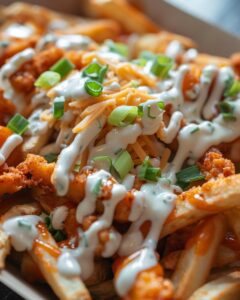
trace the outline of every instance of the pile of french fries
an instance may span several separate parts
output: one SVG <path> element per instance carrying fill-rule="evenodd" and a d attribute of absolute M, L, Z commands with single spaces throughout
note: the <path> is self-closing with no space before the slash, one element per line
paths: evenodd
<path fill-rule="evenodd" d="M 240 174 L 233 173 L 228 176 L 219 176 L 201 184 L 201 183 L 178 195 L 175 207 L 163 227 L 158 245 L 159 261 L 165 272 L 164 277 L 167 292 L 164 295 L 164 288 L 157 296 L 148 292 L 149 282 L 143 280 L 137 290 L 123 298 L 127 300 L 168 300 L 173 299 L 186 300 L 229 300 L 240 299 Z M 170 32 L 156 25 L 137 9 L 123 0 L 93 0 L 88 3 L 87 12 L 96 19 L 87 19 L 64 15 L 41 7 L 20 3 L 1 8 L 1 25 L 0 32 L 1 42 L 5 39 L 5 29 L 14 23 L 30 24 L 34 29 L 34 33 L 26 39 L 9 38 L 11 43 L 0 52 L 0 65 L 3 66 L 11 57 L 29 47 L 36 48 L 40 38 L 49 33 L 49 25 L 54 21 L 64 21 L 65 25 L 51 29 L 51 32 L 59 36 L 71 34 L 85 35 L 91 38 L 97 43 L 102 43 L 107 39 L 118 41 L 128 41 L 132 60 L 142 52 L 147 50 L 156 53 L 164 53 L 170 42 L 176 40 L 181 43 L 185 51 L 197 45 L 188 38 Z M 39 215 L 45 212 L 50 213 L 55 207 L 69 203 L 69 211 L 74 213 L 76 206 L 84 194 L 84 174 L 76 176 L 71 183 L 70 189 L 66 197 L 58 197 L 50 180 L 54 165 L 38 155 L 40 151 L 54 133 L 50 130 L 42 136 L 26 138 L 22 146 L 15 151 L 0 168 L 0 269 L 7 268 L 6 259 L 9 255 L 9 261 L 14 261 L 16 254 L 11 248 L 11 241 L 2 228 L 5 221 L 15 216 L 30 215 Z M 117 258 L 105 259 L 96 256 L 94 274 L 84 282 L 79 276 L 71 277 L 62 276 L 57 267 L 57 260 L 62 250 L 61 242 L 57 243 L 47 229 L 46 225 L 42 223 L 38 225 L 38 237 L 32 249 L 21 254 L 20 269 L 22 276 L 30 282 L 46 282 L 60 299 L 67 300 L 110 299 L 118 299 L 114 288 L 112 265 Z M 232 58 L 225 58 L 199 53 L 190 64 L 200 69 L 210 63 L 219 66 L 231 66 L 239 76 L 240 56 L 235 54 Z M 17 109 L 3 97 L 3 93 L 0 89 L 0 146 L 6 138 L 4 128 Z M 81 61 L 82 51 L 69 51 L 66 55 L 82 68 L 85 62 Z M 130 210 L 128 206 L 123 205 L 115 219 L 119 226 L 125 226 L 122 221 L 121 209 Z M 28 117 L 34 108 L 30 103 L 22 114 Z M 201 203 L 194 205 L 192 198 L 201 194 Z M 183 57 L 179 56 L 176 61 L 179 66 L 183 63 Z M 25 93 L 27 104 L 33 90 Z M 239 140 L 227 145 L 228 150 L 235 144 L 239 144 Z M 24 85 L 24 71 L 19 84 Z M 76 230 L 76 220 L 70 224 Z M 48 55 L 40 67 L 48 62 Z M 134 38 L 128 38 L 134 33 Z M 221 144 L 219 150 L 225 147 Z"/>

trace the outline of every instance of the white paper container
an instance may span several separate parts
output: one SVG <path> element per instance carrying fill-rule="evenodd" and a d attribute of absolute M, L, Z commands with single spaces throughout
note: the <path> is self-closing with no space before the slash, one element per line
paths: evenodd
<path fill-rule="evenodd" d="M 215 26 L 190 15 L 187 13 L 180 10 L 167 2 L 160 0 L 131 0 L 141 6 L 146 13 L 148 15 L 157 23 L 162 27 L 170 31 L 190 37 L 198 44 L 200 51 L 221 56 L 228 56 L 235 52 L 240 51 L 240 38 L 223 31 Z M 6 270 L 0 272 L 0 281 L 14 291 L 27 300 L 53 300 L 58 298 L 47 288 L 32 286 L 24 281 L 14 266 L 7 266 Z M 67 0 L 50 0 L 34 1 L 26 1 L 27 2 L 45 5 L 53 9 L 67 13 L 81 13 L 85 0 Z M 0 4 L 9 4 L 16 1 L 2 0 Z"/>

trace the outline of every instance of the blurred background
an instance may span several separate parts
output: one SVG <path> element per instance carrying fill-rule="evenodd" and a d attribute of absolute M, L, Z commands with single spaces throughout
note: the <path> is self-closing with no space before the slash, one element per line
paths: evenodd
<path fill-rule="evenodd" d="M 165 0 L 168 2 L 204 20 L 214 24 L 223 29 L 227 31 L 236 35 L 240 36 L 240 19 L 239 15 L 240 11 L 240 0 Z M 67 13 L 73 12 L 77 14 L 81 12 L 83 6 L 86 0 L 78 0 L 79 5 L 76 7 L 76 0 L 28 0 L 25 2 L 30 2 L 34 3 L 41 4 L 48 7 L 61 10 Z M 17 1 L 13 0 L 0 0 L 0 5 L 6 5 Z M 132 0 L 136 3 L 141 2 L 141 0 Z M 165 1 L 163 0 L 154 0 L 157 1 Z"/>
<path fill-rule="evenodd" d="M 240 11 L 240 0 L 168 0 L 167 2 L 171 3 L 184 10 L 194 15 L 214 24 L 225 30 L 230 32 L 236 35 L 240 36 L 240 19 L 239 15 Z"/>

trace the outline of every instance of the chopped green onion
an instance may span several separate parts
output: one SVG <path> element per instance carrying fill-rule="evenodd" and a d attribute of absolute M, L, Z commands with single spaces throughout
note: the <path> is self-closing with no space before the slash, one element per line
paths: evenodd
<path fill-rule="evenodd" d="M 56 230 L 56 231 L 53 235 L 54 238 L 56 242 L 60 242 L 64 240 L 66 240 L 67 236 L 65 232 L 62 230 Z"/>
<path fill-rule="evenodd" d="M 130 154 L 125 150 L 126 151 L 121 151 L 118 155 L 113 161 L 112 166 L 114 170 L 121 179 L 125 179 L 124 178 L 129 172 L 133 167 L 134 165 L 133 161 Z"/>
<path fill-rule="evenodd" d="M 55 240 L 56 242 L 60 242 L 66 239 L 67 237 L 67 236 L 64 230 L 57 230 L 53 228 L 51 218 L 50 216 L 46 216 L 44 220 L 47 228 L 48 230 L 51 234 Z"/>
<path fill-rule="evenodd" d="M 224 120 L 229 121 L 236 121 L 236 117 L 231 113 L 222 113 L 222 116 Z"/>
<path fill-rule="evenodd" d="M 53 106 L 53 115 L 55 119 L 60 119 L 64 114 L 64 107 L 65 99 L 62 95 L 61 97 L 57 97 L 54 99 Z"/>
<path fill-rule="evenodd" d="M 52 71 L 47 71 L 43 73 L 42 73 L 35 82 L 34 85 L 37 87 L 47 89 L 52 87 L 57 84 L 61 80 L 61 76 L 57 73 Z"/>
<path fill-rule="evenodd" d="M 143 116 L 143 105 L 139 105 L 138 108 L 138 116 L 141 117 Z"/>
<path fill-rule="evenodd" d="M 236 118 L 233 113 L 234 109 L 234 104 L 233 104 L 228 101 L 222 101 L 224 102 L 220 102 L 219 105 L 220 111 L 224 120 L 229 121 L 235 121 L 236 119 Z"/>
<path fill-rule="evenodd" d="M 92 160 L 94 165 L 97 169 L 101 169 L 110 170 L 112 164 L 112 160 L 110 156 L 95 156 L 97 157 L 93 157 Z"/>
<path fill-rule="evenodd" d="M 156 119 L 156 116 L 152 116 L 151 113 L 151 107 L 149 104 L 147 107 L 147 116 L 152 119 Z"/>
<path fill-rule="evenodd" d="M 133 80 L 129 83 L 132 85 L 130 86 L 135 88 L 139 87 L 139 81 L 135 80 Z"/>
<path fill-rule="evenodd" d="M 225 91 L 224 96 L 230 97 L 234 97 L 235 96 L 239 93 L 240 93 L 240 82 L 239 80 L 235 80 L 233 81 L 232 79 L 231 84 L 232 85 L 228 84 Z"/>
<path fill-rule="evenodd" d="M 81 164 L 79 163 L 77 164 L 75 164 L 74 169 L 75 172 L 79 172 L 80 170 L 80 168 Z"/>
<path fill-rule="evenodd" d="M 159 101 L 158 103 L 158 107 L 162 110 L 164 110 L 165 106 L 165 103 L 163 101 Z"/>
<path fill-rule="evenodd" d="M 194 182 L 205 179 L 205 176 L 202 174 L 197 165 L 194 165 L 183 169 L 177 173 L 176 172 L 177 184 L 185 189 L 187 187 L 188 187 L 191 182 Z"/>
<path fill-rule="evenodd" d="M 173 60 L 170 58 L 166 56 L 162 55 L 157 55 L 153 61 L 150 71 L 155 75 L 161 78 L 165 78 L 167 77 L 169 72 L 173 65 Z"/>
<path fill-rule="evenodd" d="M 102 184 L 102 179 L 99 179 L 95 185 L 92 191 L 96 196 L 99 196 L 101 190 Z"/>
<path fill-rule="evenodd" d="M 29 125 L 29 121 L 20 114 L 18 112 L 16 115 L 11 118 L 7 125 L 7 129 L 8 128 L 14 132 L 20 135 L 21 135 L 27 130 Z"/>
<path fill-rule="evenodd" d="M 146 66 L 147 62 L 148 61 L 144 58 L 137 58 L 139 59 L 132 60 L 132 63 L 142 67 Z"/>
<path fill-rule="evenodd" d="M 109 40 L 108 42 L 107 40 L 107 45 L 110 51 L 121 55 L 122 56 L 127 57 L 128 55 L 128 48 L 126 44 L 113 42 L 114 41 Z"/>
<path fill-rule="evenodd" d="M 115 108 L 108 117 L 108 124 L 119 127 L 123 127 L 133 123 L 136 118 L 138 115 L 138 108 L 135 106 L 127 106 L 123 105 Z"/>
<path fill-rule="evenodd" d="M 145 178 L 146 180 L 150 181 L 154 181 L 156 182 L 161 175 L 161 171 L 160 168 L 154 167 L 148 167 L 146 171 Z"/>
<path fill-rule="evenodd" d="M 18 226 L 20 227 L 27 228 L 25 229 L 31 230 L 32 229 L 32 225 L 28 222 L 25 220 L 18 220 Z"/>
<path fill-rule="evenodd" d="M 75 66 L 69 60 L 65 58 L 62 58 L 51 67 L 50 70 L 57 73 L 61 76 L 61 78 L 65 77 L 70 71 L 74 69 Z"/>
<path fill-rule="evenodd" d="M 88 77 L 92 79 L 100 82 L 101 83 L 102 83 L 106 73 L 108 69 L 108 65 L 102 66 L 96 62 L 94 62 L 90 64 L 83 70 L 83 75 L 84 77 Z"/>
<path fill-rule="evenodd" d="M 49 153 L 49 154 L 44 155 L 44 157 L 47 161 L 49 163 L 56 162 L 58 155 L 53 153 Z"/>
<path fill-rule="evenodd" d="M 102 84 L 97 81 L 93 80 L 89 78 L 85 81 L 85 82 L 84 86 L 87 93 L 91 96 L 97 97 L 101 95 L 103 88 Z"/>
<path fill-rule="evenodd" d="M 147 156 L 144 161 L 142 165 L 140 167 L 138 174 L 139 179 L 143 180 L 154 181 L 156 182 L 161 175 L 161 170 L 160 168 L 152 167 L 149 157 Z"/>
<path fill-rule="evenodd" d="M 193 130 L 189 132 L 192 134 L 200 130 L 198 126 L 197 126 L 193 129 L 191 129 Z"/>

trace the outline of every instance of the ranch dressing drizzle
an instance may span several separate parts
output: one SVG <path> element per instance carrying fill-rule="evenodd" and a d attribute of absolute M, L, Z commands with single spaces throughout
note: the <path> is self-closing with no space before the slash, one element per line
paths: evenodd
<path fill-rule="evenodd" d="M 29 123 L 29 128 L 27 132 L 26 131 L 26 135 L 35 136 L 39 136 L 46 133 L 49 128 L 48 123 L 48 122 L 40 120 L 41 114 L 44 110 L 44 108 L 39 108 L 35 110 L 34 110 L 32 114 L 28 119 Z"/>
<path fill-rule="evenodd" d="M 0 149 L 0 165 L 4 164 L 8 158 L 17 146 L 18 146 L 23 142 L 23 138 L 20 135 L 16 134 L 11 134 L 6 140 Z"/>
<path fill-rule="evenodd" d="M 65 35 L 58 37 L 55 44 L 56 46 L 57 47 L 66 50 L 83 50 L 87 49 L 90 44 L 93 43 L 94 43 L 92 39 L 86 36 L 80 35 Z"/>
<path fill-rule="evenodd" d="M 224 90 L 226 86 L 227 81 L 232 78 L 233 80 L 234 75 L 233 70 L 229 67 L 225 67 L 221 68 L 216 79 L 216 82 L 209 98 L 203 110 L 203 115 L 205 119 L 211 119 L 215 114 L 216 116 L 216 105 L 219 101 L 220 100 Z"/>
<path fill-rule="evenodd" d="M 164 142 L 168 144 L 171 143 L 177 134 L 180 128 L 182 119 L 183 119 L 183 115 L 181 112 L 177 111 L 173 113 L 170 119 L 168 126 L 163 128 L 163 137 L 160 139 Z"/>
<path fill-rule="evenodd" d="M 117 291 L 120 296 L 125 296 L 133 284 L 137 276 L 140 272 L 156 265 L 157 263 L 157 259 L 154 251 L 156 248 L 159 237 L 164 223 L 174 207 L 176 196 L 174 193 L 175 186 L 171 185 L 167 179 L 162 178 L 156 183 L 149 183 L 145 184 L 140 188 L 144 198 L 144 211 L 138 219 L 130 227 L 127 233 L 123 235 L 122 241 L 118 253 L 122 256 L 127 256 L 140 250 L 140 254 L 137 256 L 121 270 L 115 281 L 115 286 Z M 144 240 L 140 229 L 146 220 L 151 222 L 151 227 L 145 239 Z"/>
<path fill-rule="evenodd" d="M 134 261 L 129 262 L 126 267 L 123 268 L 115 281 L 115 287 L 118 294 L 122 297 L 126 296 L 127 292 L 129 291 L 138 275 L 141 271 L 152 268 L 153 267 L 157 264 L 157 260 L 156 255 L 153 249 L 145 248 L 143 248 L 140 252 L 137 257 L 132 260 Z"/>
<path fill-rule="evenodd" d="M 212 122 L 204 121 L 200 125 L 194 124 L 190 124 L 186 126 L 181 129 L 178 135 L 178 142 L 179 144 L 177 152 L 173 160 L 170 164 L 168 172 L 170 175 L 170 177 L 174 182 L 175 178 L 175 173 L 180 170 L 184 162 L 189 157 L 191 161 L 195 161 L 201 157 L 211 146 L 216 146 L 223 142 L 230 142 L 234 140 L 239 137 L 240 115 L 240 99 L 233 102 L 234 107 L 233 114 L 236 118 L 236 121 L 225 121 L 221 114 L 212 120 Z M 196 141 L 201 141 L 197 144 Z"/>
<path fill-rule="evenodd" d="M 21 39 L 26 39 L 28 38 L 35 33 L 35 31 L 33 27 L 29 25 L 16 23 L 13 23 L 4 30 L 3 34 L 7 37 Z"/>
<path fill-rule="evenodd" d="M 81 132 L 76 135 L 72 143 L 64 149 L 62 151 L 59 156 L 52 175 L 51 180 L 56 189 L 58 196 L 64 196 L 68 192 L 69 182 L 69 174 L 74 165 L 77 158 L 86 148 L 89 144 L 99 133 L 101 129 L 105 122 L 105 117 L 102 117 L 98 119 L 98 122 L 94 121 L 91 125 Z M 102 127 L 98 126 L 100 121 L 101 126 Z"/>
<path fill-rule="evenodd" d="M 83 279 L 87 279 L 92 274 L 94 267 L 94 254 L 99 242 L 98 236 L 99 232 L 110 227 L 113 221 L 114 213 L 116 207 L 119 202 L 124 197 L 127 192 L 123 185 L 117 183 L 113 185 L 111 192 L 111 198 L 102 202 L 104 206 L 104 211 L 101 217 L 90 226 L 88 230 L 84 232 L 80 232 L 81 240 L 80 244 L 77 249 L 71 250 L 67 249 L 63 252 L 69 253 L 78 263 L 81 276 Z M 88 176 L 86 184 L 86 193 L 85 197 L 82 202 L 79 203 L 76 214 L 77 221 L 81 223 L 85 217 L 94 212 L 96 205 L 97 196 L 94 190 L 95 186 L 99 183 L 99 179 L 103 184 L 111 175 L 105 171 L 101 170 Z M 68 268 L 69 264 L 67 264 L 65 259 L 64 266 L 61 260 L 61 255 L 58 262 L 58 266 L 59 270 L 64 269 L 70 276 L 72 273 L 71 267 Z M 105 250 L 104 256 L 112 255 L 115 250 L 116 245 L 111 244 Z M 112 239 L 116 241 L 118 247 L 121 238 L 119 234 Z M 115 235 L 114 231 L 111 233 Z"/>
<path fill-rule="evenodd" d="M 32 59 L 35 53 L 34 49 L 28 48 L 18 53 L 9 59 L 5 65 L 1 68 L 0 73 L 0 85 L 4 92 L 3 94 L 4 98 L 11 100 L 16 106 L 20 111 L 21 107 L 22 109 L 23 103 L 19 102 L 20 98 L 16 96 L 15 92 L 9 80 L 9 77 L 13 74 L 26 62 Z"/>
<path fill-rule="evenodd" d="M 53 88 L 50 92 L 50 95 L 54 95 L 55 97 L 59 96 L 63 96 L 66 100 L 70 99 L 79 100 L 85 100 L 85 99 L 90 97 L 88 93 L 86 91 L 84 86 L 85 82 L 87 79 L 87 77 L 83 78 L 81 76 L 81 72 L 76 72 L 72 75 L 71 75 Z"/>
<path fill-rule="evenodd" d="M 170 42 L 166 49 L 165 54 L 169 57 L 175 60 L 178 56 L 182 54 L 184 50 L 182 45 L 179 41 L 175 40 L 171 42 Z"/>
<path fill-rule="evenodd" d="M 41 218 L 35 215 L 25 215 L 27 216 L 22 216 L 14 217 L 9 219 L 3 223 L 3 229 L 7 235 L 11 237 L 11 243 L 13 246 L 15 250 L 20 251 L 31 250 L 32 248 L 33 243 L 35 239 L 38 235 L 38 231 L 36 227 L 37 224 L 41 221 L 42 221 Z"/>
<path fill-rule="evenodd" d="M 64 225 L 64 222 L 68 215 L 69 210 L 68 207 L 64 206 L 58 206 L 60 207 L 56 207 L 51 214 L 52 218 L 52 224 L 53 228 L 59 230 L 63 229 Z"/>
<path fill-rule="evenodd" d="M 129 144 L 131 144 L 135 143 L 142 131 L 140 125 L 138 124 L 133 124 L 125 127 L 112 129 L 106 136 L 105 140 L 105 144 L 97 146 L 92 148 L 89 155 L 89 163 L 93 157 L 101 155 L 107 155 L 113 158 L 114 158 L 119 150 L 125 150 Z"/>

